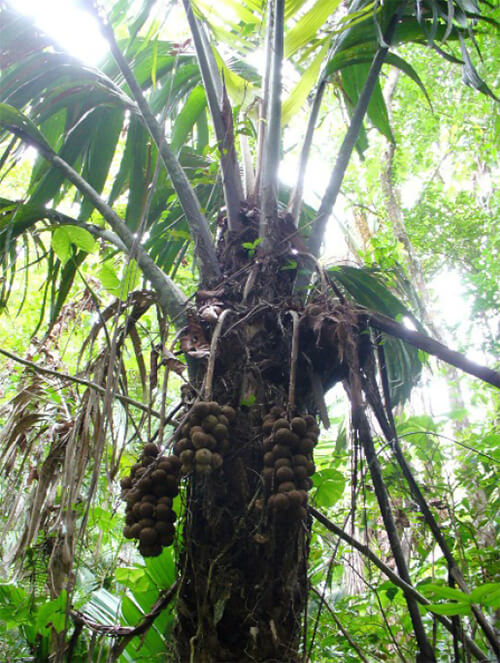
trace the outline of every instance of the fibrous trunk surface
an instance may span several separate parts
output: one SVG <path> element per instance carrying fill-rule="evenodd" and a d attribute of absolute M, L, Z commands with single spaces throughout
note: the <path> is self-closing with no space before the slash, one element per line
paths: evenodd
<path fill-rule="evenodd" d="M 343 377 L 344 368 L 336 349 L 341 341 L 336 318 L 328 313 L 328 304 L 305 307 L 291 297 L 293 276 L 287 268 L 291 255 L 267 256 L 252 264 L 230 249 L 227 234 L 220 252 L 230 257 L 229 271 L 239 276 L 226 280 L 218 290 L 198 292 L 199 323 L 192 324 L 188 346 L 200 345 L 201 330 L 210 341 L 222 310 L 231 310 L 220 327 L 217 346 L 211 350 L 215 366 L 212 389 L 201 376 L 189 402 L 204 400 L 231 407 L 235 411 L 222 466 L 205 474 L 195 471 L 190 474 L 183 533 L 184 546 L 180 561 L 181 581 L 176 632 L 178 660 L 200 663 L 219 661 L 298 661 L 308 588 L 307 569 L 310 523 L 305 505 L 313 471 L 312 450 L 318 431 L 313 417 L 318 407 L 312 395 L 313 375 L 323 387 Z M 298 415 L 307 416 L 310 439 L 295 440 L 298 447 L 289 452 L 268 437 L 274 421 L 290 421 Z M 277 482 L 277 468 L 287 465 L 296 473 L 286 485 L 287 497 L 273 497 L 286 486 Z M 293 360 L 292 343 L 294 324 L 300 324 L 300 355 Z M 289 402 L 291 364 L 295 361 L 297 372 L 295 403 Z M 188 401 L 183 432 L 202 423 L 190 414 Z M 178 440 L 180 451 L 186 444 Z"/>

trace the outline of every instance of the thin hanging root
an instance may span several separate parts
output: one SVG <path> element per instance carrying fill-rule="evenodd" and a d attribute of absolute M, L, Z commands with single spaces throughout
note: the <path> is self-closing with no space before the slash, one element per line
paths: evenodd
<path fill-rule="evenodd" d="M 288 412 L 292 417 L 295 404 L 296 378 L 299 346 L 299 316 L 297 312 L 293 310 L 289 310 L 287 313 L 292 317 L 293 326 L 292 337 L 292 342 L 290 362 L 290 377 L 289 384 L 288 407 Z"/>
<path fill-rule="evenodd" d="M 206 375 L 205 382 L 202 392 L 203 398 L 207 401 L 211 400 L 212 392 L 212 387 L 215 365 L 217 344 L 220 337 L 225 318 L 230 314 L 234 312 L 229 309 L 225 309 L 218 318 L 211 342 L 210 351 Z"/>

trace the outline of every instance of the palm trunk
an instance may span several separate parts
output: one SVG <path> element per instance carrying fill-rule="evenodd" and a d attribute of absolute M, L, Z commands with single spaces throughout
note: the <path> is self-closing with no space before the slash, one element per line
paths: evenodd
<path fill-rule="evenodd" d="M 276 283 L 271 271 L 259 274 L 253 292 L 266 292 L 266 302 L 257 295 L 252 302 L 253 317 L 232 315 L 224 320 L 215 361 L 213 391 L 205 385 L 205 399 L 233 406 L 237 416 L 230 428 L 230 444 L 225 454 L 223 468 L 206 477 L 194 472 L 189 485 L 183 534 L 184 547 L 178 564 L 182 578 L 179 592 L 176 637 L 179 660 L 206 663 L 214 661 L 299 661 L 302 617 L 308 594 L 307 571 L 310 525 L 309 519 L 277 521 L 268 508 L 263 478 L 264 434 L 262 428 L 262 417 L 274 404 L 286 408 L 290 374 L 289 367 L 292 334 L 289 321 L 280 321 L 281 314 L 267 304 L 281 301 L 282 293 L 275 291 Z M 298 410 L 305 411 L 307 406 L 300 390 L 297 404 Z M 243 291 L 245 273 L 239 291 Z M 239 308 L 233 298 L 233 309 Z"/>

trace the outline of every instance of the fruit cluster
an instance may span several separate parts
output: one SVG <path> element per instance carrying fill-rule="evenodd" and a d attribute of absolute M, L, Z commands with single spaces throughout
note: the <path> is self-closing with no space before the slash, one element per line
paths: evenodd
<path fill-rule="evenodd" d="M 306 517 L 307 493 L 312 486 L 311 477 L 316 470 L 312 457 L 313 450 L 318 441 L 319 429 L 314 418 L 310 415 L 293 417 L 290 421 L 282 407 L 274 406 L 263 419 L 264 445 L 264 463 L 263 476 L 269 507 L 277 516 L 291 520 L 300 520 Z"/>
<path fill-rule="evenodd" d="M 193 406 L 186 422 L 181 428 L 180 437 L 174 445 L 174 452 L 181 462 L 180 473 L 186 475 L 193 471 L 201 475 L 208 475 L 222 466 L 223 462 L 223 455 L 229 448 L 229 429 L 236 416 L 235 410 L 229 405 L 220 406 L 216 401 L 200 401 Z"/>
<path fill-rule="evenodd" d="M 179 472 L 181 463 L 176 456 L 159 456 L 159 448 L 154 444 L 149 442 L 145 446 L 139 462 L 132 466 L 130 475 L 120 481 L 123 492 L 123 497 L 127 504 L 126 509 L 125 527 L 123 531 L 125 537 L 129 539 L 137 539 L 139 543 L 139 552 L 145 557 L 152 557 L 160 555 L 163 548 L 172 544 L 174 539 L 176 514 L 172 509 L 173 498 L 179 493 Z"/>

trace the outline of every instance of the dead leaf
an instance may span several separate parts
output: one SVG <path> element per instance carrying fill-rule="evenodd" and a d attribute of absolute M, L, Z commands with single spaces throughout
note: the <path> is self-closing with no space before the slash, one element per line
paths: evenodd
<path fill-rule="evenodd" d="M 186 367 L 169 349 L 164 349 L 162 354 L 163 356 L 162 363 L 166 365 L 169 370 L 172 370 L 179 375 L 183 375 L 182 374 Z"/>

